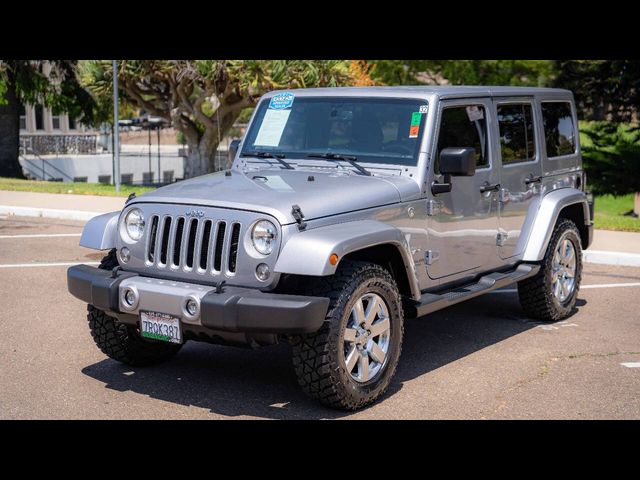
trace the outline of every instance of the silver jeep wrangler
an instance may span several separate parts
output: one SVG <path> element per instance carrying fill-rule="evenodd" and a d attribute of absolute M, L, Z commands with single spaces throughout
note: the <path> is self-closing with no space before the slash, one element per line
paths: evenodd
<path fill-rule="evenodd" d="M 132 365 L 148 365 L 172 357 L 187 340 L 258 347 L 288 340 L 292 346 L 294 367 L 302 389 L 327 406 L 353 410 L 375 401 L 387 388 L 397 368 L 402 345 L 404 319 L 422 316 L 516 282 L 524 314 L 545 321 L 556 321 L 572 314 L 580 286 L 583 250 L 592 242 L 593 205 L 586 196 L 573 95 L 568 90 L 504 87 L 375 87 L 310 89 L 268 93 L 260 100 L 243 141 L 235 145 L 234 162 L 229 170 L 176 183 L 128 200 L 122 211 L 95 217 L 85 226 L 80 245 L 109 252 L 98 269 L 81 264 L 68 269 L 68 289 L 74 296 L 88 303 L 89 328 L 98 347 L 111 358 Z"/>

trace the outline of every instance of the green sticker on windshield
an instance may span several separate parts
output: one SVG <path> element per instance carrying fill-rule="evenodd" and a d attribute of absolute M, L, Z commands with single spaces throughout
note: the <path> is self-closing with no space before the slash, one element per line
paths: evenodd
<path fill-rule="evenodd" d="M 419 126 L 421 122 L 421 120 L 422 114 L 419 112 L 414 112 L 412 113 L 411 122 L 411 126 Z"/>

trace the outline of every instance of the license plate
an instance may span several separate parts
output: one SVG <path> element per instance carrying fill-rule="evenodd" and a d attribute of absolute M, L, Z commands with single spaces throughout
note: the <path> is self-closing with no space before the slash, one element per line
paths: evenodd
<path fill-rule="evenodd" d="M 179 318 L 164 313 L 145 311 L 140 311 L 140 328 L 142 337 L 146 338 L 174 343 L 182 343 L 182 341 Z"/>

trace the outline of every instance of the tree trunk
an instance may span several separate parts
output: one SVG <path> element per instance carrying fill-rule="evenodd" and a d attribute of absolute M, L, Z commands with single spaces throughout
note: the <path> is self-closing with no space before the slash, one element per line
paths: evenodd
<path fill-rule="evenodd" d="M 640 217 L 640 192 L 636 192 L 634 196 L 634 213 L 638 216 Z"/>
<path fill-rule="evenodd" d="M 233 110 L 224 114 L 220 120 L 220 128 L 218 132 L 217 122 L 212 126 L 208 127 L 196 143 L 193 138 L 187 138 L 189 149 L 189 155 L 186 160 L 185 165 L 185 178 L 191 178 L 213 172 L 217 170 L 224 169 L 231 167 L 225 156 L 225 162 L 216 166 L 216 153 L 219 146 L 219 139 L 222 140 L 237 118 L 240 112 Z"/>
<path fill-rule="evenodd" d="M 208 161 L 209 153 L 200 149 L 198 144 L 193 145 L 189 143 L 189 154 L 186 159 L 184 167 L 184 178 L 191 178 L 210 173 L 208 167 Z"/>
<path fill-rule="evenodd" d="M 15 83 L 11 71 L 7 72 L 7 87 L 5 99 L 5 104 L 0 105 L 0 177 L 24 178 L 19 161 L 19 102 L 16 93 Z"/>

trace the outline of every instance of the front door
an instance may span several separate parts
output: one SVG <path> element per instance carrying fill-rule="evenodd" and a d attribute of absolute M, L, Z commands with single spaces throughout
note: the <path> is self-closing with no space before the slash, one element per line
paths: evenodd
<path fill-rule="evenodd" d="M 456 176 L 451 178 L 452 188 L 450 192 L 433 195 L 429 190 L 428 194 L 432 209 L 428 222 L 429 250 L 426 255 L 427 271 L 431 279 L 441 279 L 442 284 L 468 275 L 473 276 L 477 271 L 495 268 L 498 263 L 496 240 L 498 229 L 498 174 L 495 168 L 495 144 L 491 130 L 491 118 L 492 104 L 490 99 L 445 100 L 439 104 L 435 148 L 432 152 L 429 179 L 443 183 L 443 176 L 439 172 L 439 155 L 442 150 L 449 147 L 473 147 L 476 151 L 476 174 L 470 177 Z"/>
<path fill-rule="evenodd" d="M 494 99 L 499 139 L 499 152 L 501 160 L 500 175 L 500 204 L 498 245 L 500 257 L 506 259 L 519 254 L 523 246 L 519 241 L 528 211 L 537 207 L 540 190 L 542 171 L 537 139 L 538 137 L 535 105 L 532 98 Z"/>

